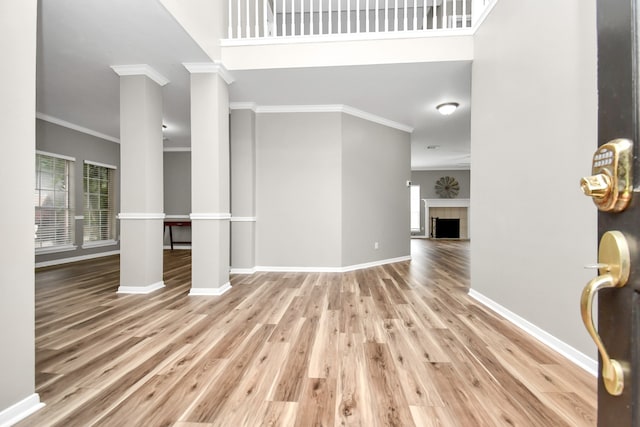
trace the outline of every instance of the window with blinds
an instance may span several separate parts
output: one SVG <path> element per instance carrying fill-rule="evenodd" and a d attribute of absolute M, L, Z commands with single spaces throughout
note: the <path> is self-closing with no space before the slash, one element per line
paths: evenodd
<path fill-rule="evenodd" d="M 36 152 L 35 177 L 36 184 L 34 197 L 35 213 L 35 244 L 36 252 L 43 252 L 49 249 L 59 249 L 67 247 L 72 248 L 74 241 L 74 223 L 72 194 L 70 188 L 73 158 L 42 152 Z"/>
<path fill-rule="evenodd" d="M 85 161 L 83 169 L 84 205 L 84 217 L 83 240 L 85 244 L 97 243 L 115 240 L 115 223 L 116 219 L 114 197 L 114 181 L 115 167 L 108 165 Z"/>

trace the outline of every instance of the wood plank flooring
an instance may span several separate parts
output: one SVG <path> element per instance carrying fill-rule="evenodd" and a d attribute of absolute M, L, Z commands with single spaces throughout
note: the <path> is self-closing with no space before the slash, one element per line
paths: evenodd
<path fill-rule="evenodd" d="M 237 426 L 428 426 L 457 427 L 498 426 L 595 426 L 596 380 L 468 297 L 469 242 L 412 240 L 412 261 L 345 273 L 261 273 L 232 277 L 232 290 L 219 297 L 188 296 L 190 284 L 190 251 L 165 251 L 165 288 L 147 295 L 117 295 L 119 261 L 117 256 L 38 270 L 36 274 L 36 390 L 47 406 L 17 425 L 21 426 L 174 426 L 178 427 Z"/>

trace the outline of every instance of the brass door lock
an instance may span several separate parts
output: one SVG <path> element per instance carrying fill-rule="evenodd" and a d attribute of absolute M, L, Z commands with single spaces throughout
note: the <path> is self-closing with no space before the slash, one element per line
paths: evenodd
<path fill-rule="evenodd" d="M 624 381 L 625 373 L 628 369 L 628 363 L 612 359 L 609 355 L 596 329 L 592 315 L 593 301 L 598 291 L 609 288 L 620 288 L 626 286 L 630 273 L 630 253 L 626 238 L 620 231 L 608 231 L 603 236 L 600 242 L 598 261 L 599 275 L 588 283 L 583 290 L 581 297 L 580 308 L 584 325 L 594 341 L 600 353 L 602 361 L 602 378 L 607 392 L 617 397 L 624 391 Z"/>
<path fill-rule="evenodd" d="M 615 139 L 599 147 L 593 156 L 592 167 L 592 176 L 581 178 L 581 188 L 585 195 L 591 196 L 599 210 L 607 212 L 621 212 L 629 205 L 632 195 L 632 186 L 633 142 L 627 139 Z"/>

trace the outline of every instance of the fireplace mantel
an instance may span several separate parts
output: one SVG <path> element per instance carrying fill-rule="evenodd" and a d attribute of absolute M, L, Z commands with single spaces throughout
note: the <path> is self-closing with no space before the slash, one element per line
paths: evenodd
<path fill-rule="evenodd" d="M 422 199 L 425 205 L 426 209 L 433 207 L 465 207 L 470 208 L 470 199 L 451 199 L 441 198 L 439 199 Z"/>

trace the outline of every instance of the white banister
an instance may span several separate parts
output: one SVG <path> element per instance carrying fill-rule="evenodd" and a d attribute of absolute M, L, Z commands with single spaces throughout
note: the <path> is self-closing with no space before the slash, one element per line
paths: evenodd
<path fill-rule="evenodd" d="M 368 38 L 364 33 L 392 33 L 413 32 L 409 37 L 418 37 L 417 32 L 432 32 L 446 29 L 455 30 L 468 30 L 460 34 L 471 34 L 468 29 L 474 29 L 497 0 L 465 0 L 459 5 L 457 0 L 227 0 L 228 6 L 227 38 L 240 45 L 244 39 L 253 39 L 283 37 L 315 37 L 343 35 L 346 37 L 359 35 L 357 39 Z"/>
<path fill-rule="evenodd" d="M 346 17 L 347 21 L 347 31 L 346 31 L 348 34 L 351 33 L 351 0 L 346 0 L 347 2 L 347 7 L 346 11 L 347 11 Z"/>
<path fill-rule="evenodd" d="M 398 31 L 398 0 L 394 0 L 395 5 L 394 16 L 394 26 L 393 31 Z"/>

